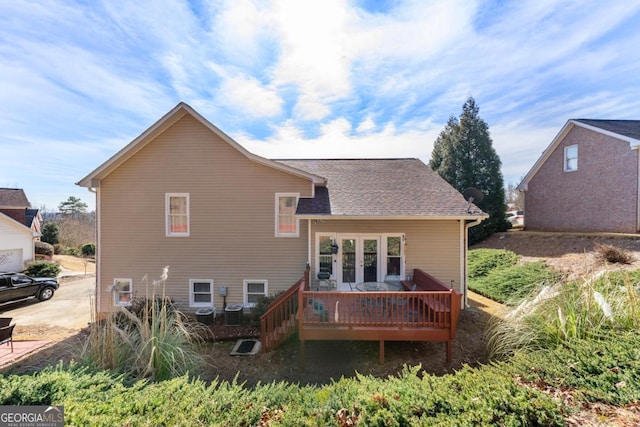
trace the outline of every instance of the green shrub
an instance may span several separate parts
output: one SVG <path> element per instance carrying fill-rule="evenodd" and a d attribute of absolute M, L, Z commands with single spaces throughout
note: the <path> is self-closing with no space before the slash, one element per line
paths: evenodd
<path fill-rule="evenodd" d="M 53 245 L 54 249 L 54 254 L 59 255 L 63 255 L 65 254 L 65 250 L 64 246 L 58 243 L 57 243 Z"/>
<path fill-rule="evenodd" d="M 358 425 L 367 426 L 401 426 L 424 425 L 453 426 L 471 425 L 494 426 L 549 426 L 564 425 L 561 406 L 545 393 L 521 384 L 496 367 L 471 368 L 465 367 L 453 374 L 440 377 L 420 374 L 420 366 L 407 368 L 399 375 L 382 380 L 369 376 L 348 377 L 323 387 L 300 386 L 283 382 L 257 385 L 250 390 L 236 383 L 213 381 L 210 385 L 184 376 L 160 383 L 141 381 L 130 383 L 125 377 L 73 367 L 44 370 L 31 376 L 0 377 L 0 405 L 60 404 L 65 406 L 65 421 L 70 425 L 239 425 L 332 426 Z"/>
<path fill-rule="evenodd" d="M 509 364 L 504 364 L 503 368 L 519 376 L 525 381 L 544 388 L 566 389 L 570 388 L 581 401 L 598 401 L 616 405 L 625 405 L 635 402 L 640 394 L 640 337 L 635 330 L 618 333 L 610 333 L 600 340 L 588 339 L 581 339 L 568 342 L 553 349 L 528 353 L 518 353 Z"/>
<path fill-rule="evenodd" d="M 34 277 L 57 277 L 61 270 L 61 266 L 55 262 L 47 261 L 41 260 L 43 261 L 35 261 L 28 264 L 24 274 Z"/>
<path fill-rule="evenodd" d="M 53 245 L 50 244 L 45 242 L 37 241 L 35 242 L 34 243 L 35 249 L 35 253 L 37 254 L 44 255 L 50 257 L 54 254 L 54 249 Z"/>
<path fill-rule="evenodd" d="M 490 271 L 515 265 L 519 260 L 519 256 L 515 253 L 509 250 L 493 249 L 481 249 L 475 249 L 468 252 L 468 274 L 469 278 L 474 278 L 486 276 Z"/>
<path fill-rule="evenodd" d="M 277 299 L 284 291 L 279 292 L 268 296 L 263 296 L 258 298 L 255 305 L 251 310 L 249 322 L 251 326 L 259 327 L 261 322 L 260 319 L 263 314 L 268 310 L 269 305 Z"/>
<path fill-rule="evenodd" d="M 546 284 L 552 284 L 560 280 L 560 275 L 547 266 L 544 262 L 528 262 L 523 264 L 499 269 L 491 270 L 486 276 L 474 279 L 469 281 L 469 288 L 474 291 L 494 300 L 504 303 L 518 303 L 530 294 Z"/>
<path fill-rule="evenodd" d="M 82 255 L 86 257 L 89 256 L 94 256 L 96 251 L 95 244 L 93 243 L 86 243 L 81 247 L 81 251 Z"/>
<path fill-rule="evenodd" d="M 66 247 L 64 250 L 64 254 L 66 255 L 78 257 L 81 255 L 81 250 L 75 247 Z"/>

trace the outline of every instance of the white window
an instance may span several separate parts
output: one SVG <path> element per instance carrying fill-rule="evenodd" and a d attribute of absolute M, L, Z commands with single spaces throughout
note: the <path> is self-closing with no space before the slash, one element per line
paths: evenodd
<path fill-rule="evenodd" d="M 128 278 L 116 278 L 113 285 L 112 290 L 114 297 L 114 305 L 121 306 L 127 306 L 131 305 L 133 292 L 132 291 L 132 279 Z"/>
<path fill-rule="evenodd" d="M 572 145 L 565 147 L 564 152 L 564 172 L 576 171 L 578 168 L 578 145 Z"/>
<path fill-rule="evenodd" d="M 316 241 L 317 248 L 316 252 L 317 256 L 316 263 L 318 273 L 329 273 L 332 278 L 334 277 L 334 259 L 336 255 L 338 247 L 335 243 L 335 235 L 331 235 L 317 234 Z"/>
<path fill-rule="evenodd" d="M 190 307 L 214 307 L 214 292 L 213 294 L 214 282 L 210 279 L 190 279 L 189 284 L 189 301 Z"/>
<path fill-rule="evenodd" d="M 296 217 L 296 209 L 298 206 L 298 199 L 300 195 L 296 193 L 276 193 L 276 237 L 298 237 L 300 234 L 300 225 L 298 220 Z"/>
<path fill-rule="evenodd" d="M 267 296 L 268 290 L 268 280 L 243 280 L 244 288 L 244 306 L 249 308 L 254 307 L 260 298 Z"/>
<path fill-rule="evenodd" d="M 386 236 L 386 275 L 388 276 L 401 278 L 403 264 L 402 253 L 403 240 L 401 236 Z"/>
<path fill-rule="evenodd" d="M 167 193 L 165 201 L 166 217 L 166 236 L 189 236 L 189 193 Z"/>

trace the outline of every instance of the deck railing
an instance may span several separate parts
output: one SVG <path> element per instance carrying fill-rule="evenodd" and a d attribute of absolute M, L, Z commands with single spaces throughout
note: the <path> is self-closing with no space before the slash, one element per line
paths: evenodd
<path fill-rule="evenodd" d="M 261 344 L 264 351 L 269 351 L 274 349 L 284 342 L 296 332 L 298 327 L 297 318 L 299 303 L 298 293 L 308 288 L 308 270 L 306 270 L 302 278 L 286 291 L 280 295 L 270 304 L 268 310 L 260 317 L 261 327 Z"/>
<path fill-rule="evenodd" d="M 452 292 L 448 291 L 384 292 L 327 292 L 303 291 L 301 295 L 303 309 L 299 321 L 300 327 L 307 326 L 337 327 L 341 326 L 352 327 L 367 327 L 372 326 L 410 328 L 450 328 L 452 321 L 451 311 L 452 301 Z"/>
<path fill-rule="evenodd" d="M 451 289 L 450 291 L 379 292 L 328 292 L 302 291 L 298 293 L 300 310 L 298 318 L 298 331 L 301 344 L 304 352 L 304 340 L 371 340 L 380 342 L 380 362 L 384 364 L 384 341 L 440 341 L 446 343 L 447 360 L 452 361 L 452 343 L 455 338 L 457 323 L 460 313 L 461 295 Z"/>
<path fill-rule="evenodd" d="M 306 269 L 304 276 L 294 285 L 276 299 L 261 318 L 261 340 L 263 351 L 273 350 L 298 331 L 303 352 L 305 340 L 372 340 L 380 342 L 380 362 L 384 362 L 384 341 L 441 341 L 447 343 L 447 361 L 452 359 L 452 342 L 455 338 L 456 328 L 461 306 L 461 295 L 454 291 L 338 292 L 309 291 L 309 271 Z"/>

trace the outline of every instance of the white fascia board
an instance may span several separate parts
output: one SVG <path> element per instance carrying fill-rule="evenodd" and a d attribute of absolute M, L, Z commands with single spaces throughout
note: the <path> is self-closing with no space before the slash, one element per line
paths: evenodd
<path fill-rule="evenodd" d="M 640 144 L 640 140 L 623 135 L 597 127 L 574 120 L 570 120 L 574 125 L 602 134 L 608 136 L 628 142 L 629 142 L 632 148 L 636 147 Z"/>

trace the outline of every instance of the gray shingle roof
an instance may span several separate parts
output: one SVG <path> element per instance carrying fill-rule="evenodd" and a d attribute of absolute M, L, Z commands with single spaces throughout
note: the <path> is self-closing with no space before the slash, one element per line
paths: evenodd
<path fill-rule="evenodd" d="M 418 159 L 327 159 L 323 160 L 276 160 L 286 165 L 327 178 L 327 187 L 316 187 L 316 197 L 312 199 L 300 199 L 297 214 L 304 215 L 407 217 L 469 217 L 468 203 L 463 196 L 426 165 Z"/>
<path fill-rule="evenodd" d="M 575 119 L 575 121 L 579 122 L 611 132 L 638 140 L 640 140 L 640 120 L 609 120 L 587 119 Z"/>
<path fill-rule="evenodd" d="M 23 190 L 22 189 L 6 188 L 0 188 L 0 207 L 25 208 L 30 207 L 30 204 Z"/>

